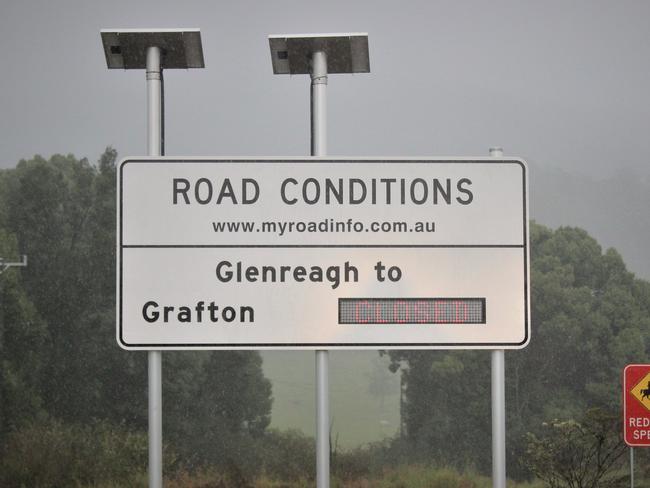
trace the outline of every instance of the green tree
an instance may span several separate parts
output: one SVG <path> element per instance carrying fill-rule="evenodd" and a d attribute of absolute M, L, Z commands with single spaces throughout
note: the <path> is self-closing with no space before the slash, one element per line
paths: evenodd
<path fill-rule="evenodd" d="M 3 425 L 13 426 L 17 415 L 10 406 L 22 404 L 21 395 L 33 394 L 32 404 L 61 422 L 89 424 L 98 418 L 136 429 L 146 429 L 147 399 L 146 353 L 121 351 L 115 340 L 116 151 L 108 147 L 96 165 L 69 155 L 56 155 L 47 160 L 39 156 L 20 162 L 15 169 L 0 172 L 0 248 L 6 240 L 11 251 L 29 255 L 29 266 L 20 272 L 21 280 L 4 286 L 3 313 L 12 327 L 6 326 L 4 344 L 21 344 L 15 351 L 3 346 L 0 351 L 11 367 L 3 368 Z M 214 458 L 210 446 L 222 439 L 243 443 L 264 431 L 269 421 L 271 396 L 270 385 L 261 373 L 261 357 L 254 352 L 212 353 L 182 353 L 165 354 L 163 407 L 166 426 L 165 440 L 183 444 L 184 453 L 202 453 L 197 458 Z M 36 411 L 25 408 L 23 417 L 34 417 Z M 17 385 L 25 383 L 25 387 L 11 389 L 12 381 Z M 33 357 L 28 354 L 30 346 L 34 348 Z"/>
<path fill-rule="evenodd" d="M 261 437 L 270 423 L 271 403 L 271 383 L 263 376 L 261 368 L 262 362 L 260 354 L 247 351 L 218 351 L 212 352 L 186 352 L 166 353 L 163 360 L 164 371 L 172 370 L 176 373 L 166 375 L 164 387 L 164 428 L 167 438 L 176 446 L 186 463 L 193 464 L 234 465 L 245 465 L 251 470 L 256 469 L 257 455 L 252 446 L 255 440 Z M 167 402 L 166 397 L 175 399 Z"/>
<path fill-rule="evenodd" d="M 40 375 L 44 374 L 42 355 L 48 342 L 48 336 L 44 321 L 39 316 L 34 306 L 26 295 L 21 282 L 20 268 L 9 268 L 3 272 L 0 267 L 0 445 L 8 432 L 23 426 L 30 420 L 43 412 L 43 400 L 39 389 Z M 0 256 L 8 261 L 16 261 L 19 255 L 15 238 L 0 227 Z"/>
<path fill-rule="evenodd" d="M 53 156 L 49 162 L 37 156 L 31 161 L 20 161 L 8 186 L 8 224 L 17 237 L 19 246 L 30 259 L 30 265 L 23 273 L 25 288 L 41 317 L 47 318 L 50 341 L 46 359 L 48 374 L 41 378 L 41 392 L 50 412 L 59 418 L 78 419 L 96 396 L 90 387 L 79 388 L 78 381 L 85 376 L 87 365 L 83 342 L 94 342 L 93 336 L 79 319 L 83 314 L 92 296 L 87 284 L 91 278 L 88 267 L 88 255 L 84 232 L 92 202 L 93 169 L 86 160 L 77 160 L 71 156 Z"/>
<path fill-rule="evenodd" d="M 525 475 L 517 461 L 525 453 L 525 437 L 531 425 L 541 425 L 545 420 L 580 418 L 588 408 L 598 407 L 611 411 L 618 407 L 621 371 L 628 362 L 647 362 L 650 351 L 650 283 L 635 278 L 626 268 L 619 254 L 611 249 L 603 253 L 599 244 L 583 230 L 563 227 L 554 231 L 531 222 L 531 291 L 532 339 L 527 349 L 506 352 L 506 396 L 508 473 L 517 476 Z M 489 471 L 491 450 L 489 353 L 480 351 L 392 351 L 393 365 L 402 364 L 406 396 L 404 411 L 407 438 L 415 457 L 463 466 L 472 465 L 485 472 Z"/>

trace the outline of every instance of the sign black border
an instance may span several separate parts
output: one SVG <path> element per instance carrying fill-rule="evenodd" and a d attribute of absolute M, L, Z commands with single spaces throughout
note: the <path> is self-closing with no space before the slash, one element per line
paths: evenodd
<path fill-rule="evenodd" d="M 181 350 L 185 349 L 208 350 L 260 350 L 269 349 L 302 350 L 335 348 L 339 350 L 380 349 L 429 349 L 433 350 L 523 348 L 527 345 L 530 335 L 529 312 L 529 264 L 527 166 L 523 160 L 515 158 L 442 158 L 438 159 L 378 158 L 367 158 L 339 157 L 334 159 L 326 157 L 304 158 L 300 157 L 248 158 L 196 158 L 165 156 L 157 157 L 130 157 L 122 160 L 117 169 L 118 186 L 117 190 L 119 222 L 119 266 L 117 270 L 119 274 L 117 310 L 118 330 L 117 342 L 120 347 L 129 350 Z M 521 342 L 451 343 L 262 343 L 209 344 L 205 343 L 144 344 L 129 344 L 124 341 L 123 332 L 122 300 L 123 288 L 122 279 L 123 249 L 128 248 L 308 248 L 316 248 L 523 248 L 524 266 L 524 338 Z M 158 164 L 185 163 L 183 162 L 200 164 L 239 163 L 271 164 L 278 163 L 287 163 L 376 164 L 388 163 L 413 164 L 448 164 L 452 163 L 479 164 L 516 164 L 522 168 L 523 245 L 233 245 L 123 245 L 123 203 L 122 199 L 123 177 L 123 167 L 130 163 Z"/>

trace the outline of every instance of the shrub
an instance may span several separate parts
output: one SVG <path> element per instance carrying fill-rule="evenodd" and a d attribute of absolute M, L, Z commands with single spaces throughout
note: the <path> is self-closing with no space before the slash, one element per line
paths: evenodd
<path fill-rule="evenodd" d="M 303 478 L 314 479 L 315 475 L 315 448 L 314 439 L 305 435 L 301 432 L 296 430 L 280 431 L 272 429 L 266 432 L 262 440 L 261 459 L 264 471 L 270 478 L 295 481 Z"/>
<path fill-rule="evenodd" d="M 108 481 L 131 484 L 147 466 L 147 434 L 130 432 L 122 427 L 111 425 L 106 422 L 96 422 L 89 426 L 67 425 L 57 421 L 50 420 L 32 424 L 8 435 L 3 447 L 0 460 L 0 485 L 8 488 L 29 486 L 35 488 L 71 487 Z"/>
<path fill-rule="evenodd" d="M 621 459 L 627 449 L 622 439 L 619 416 L 599 409 L 591 409 L 579 420 L 554 421 L 544 424 L 543 432 L 538 436 L 529 432 L 525 463 L 534 474 L 552 488 L 595 488 L 623 486 L 628 478 L 620 473 Z"/>

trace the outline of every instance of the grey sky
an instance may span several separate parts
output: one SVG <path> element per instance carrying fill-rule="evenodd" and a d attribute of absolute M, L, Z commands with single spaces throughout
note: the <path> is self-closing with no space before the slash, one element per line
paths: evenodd
<path fill-rule="evenodd" d="M 202 33 L 207 69 L 166 72 L 167 155 L 308 155 L 308 78 L 272 75 L 267 34 L 365 31 L 369 32 L 371 73 L 367 75 L 332 75 L 329 86 L 329 150 L 332 155 L 404 156 L 419 155 L 485 155 L 490 145 L 503 145 L 509 155 L 522 156 L 540 164 L 606 176 L 625 166 L 649 174 L 650 116 L 650 28 L 650 1 L 426 1 L 418 2 L 196 1 L 102 2 L 79 0 L 28 2 L 1 0 L 0 21 L 2 72 L 0 79 L 0 167 L 11 167 L 21 158 L 63 152 L 96 159 L 106 145 L 112 145 L 124 156 L 145 153 L 145 93 L 144 72 L 106 70 L 99 34 L 100 28 L 158 27 L 200 27 Z"/>

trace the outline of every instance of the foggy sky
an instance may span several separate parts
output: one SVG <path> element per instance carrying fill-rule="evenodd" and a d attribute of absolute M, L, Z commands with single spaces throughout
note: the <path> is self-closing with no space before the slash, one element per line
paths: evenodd
<path fill-rule="evenodd" d="M 106 145 L 113 145 L 122 156 L 145 154 L 145 80 L 143 71 L 106 70 L 99 32 L 101 28 L 170 27 L 201 27 L 207 69 L 166 72 L 167 155 L 208 156 L 236 156 L 307 155 L 309 150 L 309 77 L 272 75 L 267 35 L 310 32 L 369 32 L 371 74 L 329 76 L 329 154 L 346 156 L 484 156 L 491 145 L 502 145 L 508 155 L 525 157 L 540 165 L 599 176 L 610 175 L 625 167 L 649 174 L 650 145 L 650 28 L 650 1 L 433 1 L 411 2 L 381 1 L 276 1 L 102 2 L 81 0 L 26 2 L 3 0 L 0 7 L 1 74 L 0 85 L 0 167 L 13 167 L 20 158 L 71 152 L 95 161 Z"/>

